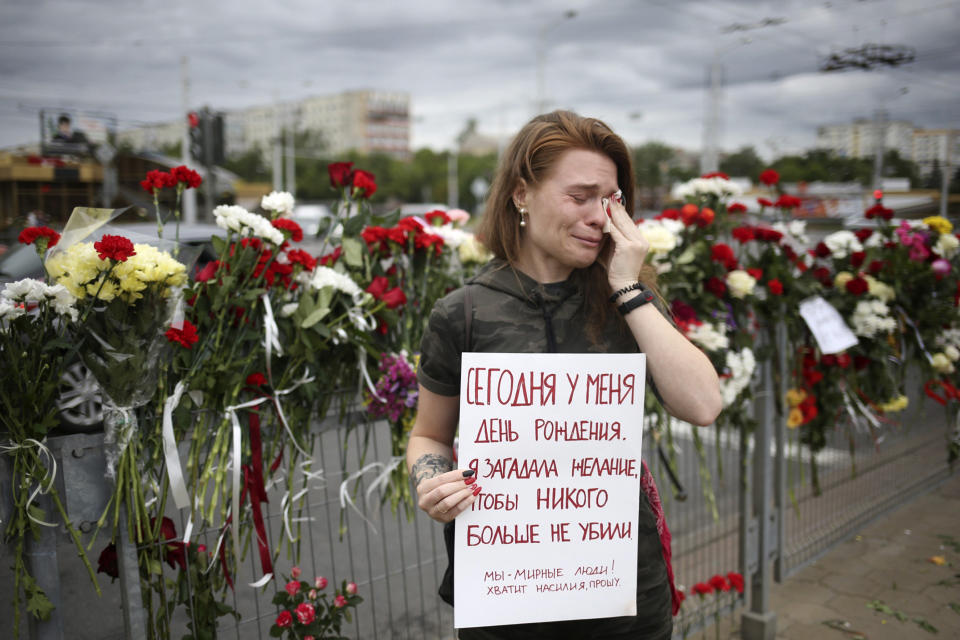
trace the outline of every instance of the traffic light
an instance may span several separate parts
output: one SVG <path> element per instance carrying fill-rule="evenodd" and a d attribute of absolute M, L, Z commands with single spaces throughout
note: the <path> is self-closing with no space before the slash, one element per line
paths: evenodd
<path fill-rule="evenodd" d="M 220 165 L 225 159 L 224 148 L 224 117 L 222 113 L 213 112 L 206 108 L 200 111 L 188 113 L 188 117 L 190 140 L 190 156 L 200 164 L 206 166 Z"/>
<path fill-rule="evenodd" d="M 188 114 L 189 134 L 189 154 L 191 158 L 198 162 L 203 162 L 204 158 L 204 139 L 203 112 L 191 112 Z"/>

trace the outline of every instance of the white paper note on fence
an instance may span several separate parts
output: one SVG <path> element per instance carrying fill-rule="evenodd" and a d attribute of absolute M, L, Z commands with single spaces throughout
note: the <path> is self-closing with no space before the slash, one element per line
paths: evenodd
<path fill-rule="evenodd" d="M 859 340 L 845 323 L 840 313 L 821 296 L 815 296 L 806 299 L 800 303 L 799 312 L 809 328 L 818 344 L 822 353 L 827 354 L 838 353 L 857 344 Z"/>
<path fill-rule="evenodd" d="M 456 519 L 455 622 L 456 628 L 630 615 L 636 615 L 637 535 L 645 387 L 645 356 L 641 354 L 516 354 L 464 353 L 461 376 L 458 466 L 474 468 L 482 490 L 475 504 Z"/>

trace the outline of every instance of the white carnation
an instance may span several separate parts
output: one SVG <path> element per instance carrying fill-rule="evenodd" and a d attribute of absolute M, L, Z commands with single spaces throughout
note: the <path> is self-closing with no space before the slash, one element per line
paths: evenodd
<path fill-rule="evenodd" d="M 16 304 L 5 298 L 0 298 L 0 320 L 12 320 L 26 314 L 22 306 Z"/>
<path fill-rule="evenodd" d="M 348 294 L 356 298 L 364 293 L 360 287 L 348 276 L 328 267 L 318 265 L 313 272 L 303 272 L 298 276 L 298 280 L 303 284 L 312 289 L 320 289 L 326 287 L 330 287 Z"/>
<path fill-rule="evenodd" d="M 730 406 L 744 389 L 748 387 L 756 367 L 755 357 L 751 349 L 745 348 L 740 351 L 727 351 L 725 365 L 731 375 L 721 378 L 721 391 L 724 407 Z"/>
<path fill-rule="evenodd" d="M 687 337 L 692 341 L 700 345 L 707 351 L 715 351 L 729 348 L 729 339 L 726 334 L 726 329 L 725 325 L 721 323 L 715 325 L 707 323 L 703 323 L 694 327 L 687 333 Z"/>
<path fill-rule="evenodd" d="M 932 248 L 933 252 L 945 258 L 951 258 L 960 246 L 960 242 L 954 234 L 941 234 L 935 244 Z"/>
<path fill-rule="evenodd" d="M 293 211 L 295 201 L 293 195 L 288 192 L 282 192 L 272 191 L 271 193 L 263 197 L 261 201 L 261 208 L 267 211 L 272 211 L 277 213 L 281 216 L 289 216 Z"/>
<path fill-rule="evenodd" d="M 888 306 L 881 300 L 870 299 L 859 301 L 851 317 L 855 335 L 870 338 L 880 335 L 884 335 L 894 330 L 897 325 L 895 319 L 890 316 Z"/>
<path fill-rule="evenodd" d="M 440 236 L 444 240 L 444 244 L 448 246 L 452 249 L 458 249 L 460 245 L 472 238 L 474 235 L 461 229 L 454 228 L 452 224 L 440 226 L 430 226 L 425 230 L 429 233 Z"/>
<path fill-rule="evenodd" d="M 846 230 L 841 230 L 828 235 L 824 238 L 824 242 L 829 249 L 833 257 L 839 259 L 848 257 L 851 253 L 863 251 L 863 247 L 859 240 L 853 232 Z"/>
<path fill-rule="evenodd" d="M 787 238 L 794 240 L 800 244 L 805 245 L 809 243 L 809 239 L 806 233 L 806 221 L 800 220 L 793 220 L 788 223 L 776 222 L 771 225 L 773 229 L 781 233 Z"/>
<path fill-rule="evenodd" d="M 673 199 L 684 200 L 691 198 L 698 199 L 708 196 L 715 196 L 721 199 L 725 199 L 729 197 L 742 195 L 742 189 L 731 181 L 718 177 L 711 178 L 696 178 L 674 186 L 672 190 Z"/>
<path fill-rule="evenodd" d="M 242 207 L 235 205 L 220 205 L 213 210 L 217 225 L 225 229 L 234 231 L 245 237 L 252 235 L 265 239 L 276 245 L 284 243 L 284 235 L 277 229 L 264 217 L 250 212 Z"/>

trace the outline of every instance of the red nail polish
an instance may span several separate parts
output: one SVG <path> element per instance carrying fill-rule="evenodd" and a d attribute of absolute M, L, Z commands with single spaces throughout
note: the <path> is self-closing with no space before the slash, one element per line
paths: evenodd
<path fill-rule="evenodd" d="M 473 490 L 473 494 L 474 496 L 478 495 L 481 491 L 482 487 L 480 485 L 476 485 Z"/>
<path fill-rule="evenodd" d="M 464 483 L 469 486 L 475 482 L 476 482 L 476 477 L 472 476 L 464 479 Z"/>

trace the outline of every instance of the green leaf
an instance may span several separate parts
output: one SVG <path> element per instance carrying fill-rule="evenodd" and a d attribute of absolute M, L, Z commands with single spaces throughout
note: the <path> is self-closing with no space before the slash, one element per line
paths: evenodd
<path fill-rule="evenodd" d="M 913 620 L 918 626 L 928 632 L 933 634 L 937 634 L 939 632 L 938 629 L 925 619 L 921 617 L 915 617 Z"/>
<path fill-rule="evenodd" d="M 343 223 L 343 235 L 345 241 L 347 236 L 357 236 L 365 225 L 365 220 L 363 216 L 354 216 L 346 219 Z"/>
<path fill-rule="evenodd" d="M 312 312 L 309 316 L 301 322 L 300 326 L 304 329 L 308 329 L 317 323 L 329 313 L 330 309 L 326 307 L 321 307 Z"/>
<path fill-rule="evenodd" d="M 282 636 L 283 632 L 281 628 L 276 626 L 272 626 L 270 630 L 269 635 L 272 637 L 278 638 Z"/>
<path fill-rule="evenodd" d="M 26 610 L 37 619 L 44 621 L 48 620 L 55 607 L 50 601 L 43 590 L 37 585 L 35 580 L 32 576 L 24 575 L 22 580 L 24 591 L 26 595 Z"/>
<path fill-rule="evenodd" d="M 212 244 L 217 255 L 220 256 L 224 255 L 226 247 L 226 239 L 218 235 L 213 235 L 211 239 L 212 240 Z"/>
<path fill-rule="evenodd" d="M 359 269 L 363 267 L 363 256 L 364 246 L 362 241 L 354 237 L 346 237 L 346 229 L 342 240 L 343 258 L 347 265 L 353 268 Z"/>

